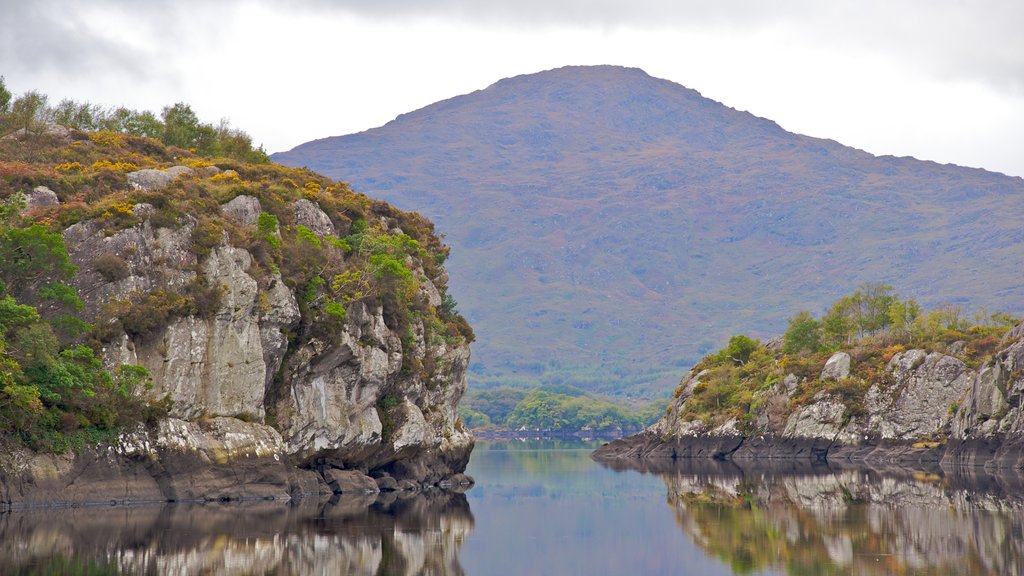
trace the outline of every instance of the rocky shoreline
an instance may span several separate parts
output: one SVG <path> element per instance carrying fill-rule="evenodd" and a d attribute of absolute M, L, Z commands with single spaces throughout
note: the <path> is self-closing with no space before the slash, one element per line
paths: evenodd
<path fill-rule="evenodd" d="M 747 421 L 709 422 L 686 416 L 686 403 L 699 389 L 708 371 L 691 372 L 683 381 L 664 418 L 641 433 L 605 444 L 595 452 L 594 458 L 603 461 L 622 459 L 657 461 L 689 459 L 839 462 L 879 465 L 938 465 L 945 469 L 976 468 L 999 470 L 1024 468 L 1024 411 L 1020 405 L 1024 388 L 1024 322 L 1008 333 L 991 359 L 974 368 L 954 354 L 963 347 L 954 341 L 945 351 L 913 349 L 894 354 L 876 380 L 865 383 L 863 396 L 856 398 L 858 411 L 850 410 L 850 400 L 826 389 L 801 402 L 799 389 L 808 381 L 791 374 L 757 393 Z M 851 355 L 839 351 L 827 360 L 817 381 L 844 382 L 851 378 Z"/>
<path fill-rule="evenodd" d="M 214 418 L 199 423 L 169 418 L 160 422 L 154 431 L 141 430 L 122 436 L 116 444 L 85 449 L 73 454 L 42 454 L 16 448 L 5 450 L 0 462 L 0 512 L 24 509 L 102 505 L 128 506 L 157 503 L 264 500 L 287 501 L 340 495 L 346 498 L 363 498 L 382 493 L 416 493 L 432 488 L 460 491 L 472 487 L 474 479 L 458 471 L 464 470 L 468 456 L 428 451 L 403 463 L 402 470 L 369 469 L 354 464 L 347 468 L 341 462 L 321 459 L 299 468 L 285 450 L 280 436 L 272 427 L 231 418 Z M 436 470 L 434 474 L 409 475 L 408 470 Z"/>
<path fill-rule="evenodd" d="M 894 442 L 871 437 L 858 444 L 845 444 L 833 442 L 827 439 L 774 437 L 720 436 L 700 436 L 664 439 L 649 430 L 636 435 L 612 441 L 598 448 L 593 455 L 594 459 L 603 462 L 630 460 L 665 463 L 682 460 L 753 461 L 781 462 L 786 461 L 804 461 L 814 463 L 913 466 L 938 466 L 945 469 L 978 467 L 988 470 L 1024 470 L 1024 440 L 992 438 L 981 440 L 963 440 L 934 446 L 921 442 Z"/>

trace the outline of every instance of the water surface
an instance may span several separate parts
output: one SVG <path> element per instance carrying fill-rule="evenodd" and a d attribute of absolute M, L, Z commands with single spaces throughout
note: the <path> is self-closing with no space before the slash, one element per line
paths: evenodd
<path fill-rule="evenodd" d="M 433 490 L 415 496 L 394 494 L 292 503 L 260 502 L 88 508 L 16 512 L 0 515 L 0 574 L 362 574 L 369 575 L 698 574 L 705 576 L 736 574 L 1024 574 L 1024 480 L 1018 475 L 951 474 L 936 470 L 837 469 L 833 467 L 788 464 L 783 468 L 700 461 L 637 469 L 619 463 L 609 467 L 590 460 L 597 442 L 512 440 L 479 443 L 468 469 L 478 484 L 465 494 Z"/>

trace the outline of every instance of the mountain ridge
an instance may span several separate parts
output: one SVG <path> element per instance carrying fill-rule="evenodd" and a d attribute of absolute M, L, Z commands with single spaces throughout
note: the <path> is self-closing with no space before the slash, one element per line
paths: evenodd
<path fill-rule="evenodd" d="M 934 307 L 945 302 L 1016 311 L 1023 295 L 1017 275 L 980 266 L 987 261 L 1024 264 L 1012 249 L 1024 239 L 1016 214 L 1024 207 L 1024 179 L 906 157 L 877 156 L 828 140 L 789 133 L 776 123 L 707 99 L 696 91 L 634 69 L 602 66 L 562 68 L 500 80 L 487 88 L 432 104 L 369 131 L 314 141 L 272 156 L 284 164 L 306 165 L 406 209 L 418 209 L 436 222 L 454 248 L 449 266 L 453 291 L 479 335 L 472 375 L 473 387 L 565 382 L 602 392 L 654 395 L 670 390 L 682 370 L 741 328 L 763 337 L 782 332 L 786 314 L 801 306 L 813 309 L 865 282 L 886 282 Z"/>

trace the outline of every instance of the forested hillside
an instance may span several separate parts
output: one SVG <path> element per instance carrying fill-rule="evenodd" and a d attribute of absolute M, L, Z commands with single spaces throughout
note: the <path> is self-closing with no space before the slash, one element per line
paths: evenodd
<path fill-rule="evenodd" d="M 596 66 L 565 68 L 500 80 L 488 88 L 426 106 L 366 132 L 317 140 L 273 156 L 285 164 L 314 168 L 406 209 L 416 209 L 435 221 L 452 245 L 451 284 L 478 335 L 471 375 L 471 388 L 575 385 L 586 390 L 628 396 L 665 394 L 674 387 L 680 374 L 738 331 L 762 339 L 783 332 L 791 309 L 825 310 L 832 301 L 866 283 L 886 283 L 931 309 L 954 303 L 968 310 L 1024 311 L 1024 179 L 910 158 L 878 157 L 831 141 L 789 133 L 773 122 L 704 98 L 698 92 L 634 69 Z"/>

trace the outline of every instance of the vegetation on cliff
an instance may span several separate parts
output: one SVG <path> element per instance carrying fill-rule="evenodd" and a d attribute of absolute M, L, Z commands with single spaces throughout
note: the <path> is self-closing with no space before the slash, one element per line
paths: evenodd
<path fill-rule="evenodd" d="M 401 335 L 404 350 L 416 344 L 412 321 L 427 327 L 426 339 L 455 343 L 472 342 L 474 334 L 446 292 L 443 264 L 448 253 L 427 219 L 353 192 L 347 185 L 306 170 L 272 164 L 248 135 L 223 123 L 217 127 L 200 122 L 187 104 L 166 107 L 161 115 L 66 101 L 50 107 L 45 96 L 31 91 L 14 99 L 0 81 L 0 381 L 0 433 L 39 449 L 60 450 L 166 413 L 169 400 L 143 403 L 137 393 L 150 383 L 145 369 L 135 365 L 104 366 L 103 349 L 123 333 L 142 342 L 178 317 L 215 314 L 224 289 L 205 278 L 203 263 L 216 247 L 225 243 L 245 248 L 254 258 L 248 273 L 262 283 L 279 273 L 290 290 L 298 295 L 303 319 L 289 336 L 293 342 L 317 338 L 329 343 L 336 337 L 353 301 L 383 307 L 387 327 Z M 142 224 L 173 230 L 190 223 L 195 279 L 182 289 L 169 286 L 132 292 L 88 309 L 72 284 L 76 273 L 97 273 L 106 283 L 127 277 L 128 265 L 120 255 L 107 254 L 76 266 L 70 260 L 61 232 L 84 220 L 100 225 L 106 237 Z M 253 226 L 226 216 L 221 206 L 242 195 L 258 199 L 262 210 Z M 296 202 L 307 201 L 329 218 L 332 234 L 297 222 Z M 166 175 L 173 166 L 184 167 L 157 189 L 131 178 L 149 170 Z M 409 353 L 402 368 L 429 378 L 437 368 Z M 418 289 L 428 279 L 440 293 L 441 305 L 432 306 Z"/>
<path fill-rule="evenodd" d="M 149 383 L 145 368 L 123 364 L 110 372 L 101 367 L 101 357 L 96 348 L 82 343 L 93 328 L 79 316 L 83 305 L 74 288 L 67 283 L 77 269 L 70 261 L 60 234 L 19 215 L 24 206 L 24 197 L 16 194 L 6 198 L 0 208 L 0 430 L 35 448 L 58 450 L 81 444 L 87 438 L 100 439 L 127 423 L 152 416 L 160 406 L 149 409 L 136 399 L 138 388 Z"/>
<path fill-rule="evenodd" d="M 901 300 L 891 286 L 873 284 L 863 286 L 852 294 L 838 299 L 819 319 L 807 311 L 801 311 L 790 318 L 788 328 L 782 338 L 764 344 L 740 334 L 732 337 L 724 349 L 704 357 L 690 372 L 698 377 L 696 386 L 688 390 L 689 378 L 675 391 L 675 398 L 689 394 L 679 408 L 678 417 L 683 420 L 698 420 L 715 427 L 734 419 L 741 428 L 751 425 L 762 408 L 768 391 L 790 375 L 797 377 L 794 390 L 786 410 L 790 413 L 824 393 L 839 399 L 845 406 L 845 419 L 864 415 L 864 396 L 873 384 L 884 383 L 891 378 L 885 367 L 895 355 L 910 349 L 942 352 L 963 361 L 968 367 L 977 367 L 990 359 L 1004 336 L 1020 320 L 1006 314 L 980 312 L 968 317 L 959 306 L 952 305 L 924 312 L 914 299 Z M 848 351 L 851 361 L 849 373 L 836 378 L 822 376 L 826 363 L 835 351 Z"/>

